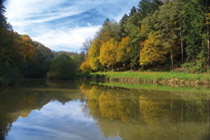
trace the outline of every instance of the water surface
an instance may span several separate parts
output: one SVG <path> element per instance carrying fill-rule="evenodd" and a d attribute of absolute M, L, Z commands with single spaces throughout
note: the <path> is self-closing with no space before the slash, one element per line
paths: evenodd
<path fill-rule="evenodd" d="M 78 82 L 57 82 L 35 81 L 28 81 L 21 86 L 5 89 L 0 91 L 0 140 L 76 140 L 159 140 L 205 140 L 209 139 L 210 110 L 210 106 L 208 89 L 203 92 L 198 90 L 194 92 L 181 91 L 179 90 L 170 91 L 158 90 L 163 88 L 151 89 L 132 89 L 102 86 L 86 84 L 82 84 Z"/>

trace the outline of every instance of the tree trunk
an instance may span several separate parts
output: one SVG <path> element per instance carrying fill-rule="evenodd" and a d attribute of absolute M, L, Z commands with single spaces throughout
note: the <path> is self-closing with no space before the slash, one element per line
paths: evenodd
<path fill-rule="evenodd" d="M 182 65 L 184 62 L 184 52 L 183 41 L 181 41 L 181 47 L 182 59 Z"/>
<path fill-rule="evenodd" d="M 174 68 L 174 64 L 173 55 L 173 51 L 172 46 L 170 46 L 170 50 L 171 58 L 171 65 L 172 71 Z"/>
<path fill-rule="evenodd" d="M 182 57 L 181 55 L 182 59 L 182 65 L 184 62 L 184 49 L 182 37 L 182 28 L 181 30 L 180 36 L 181 40 L 181 53 Z"/>
<path fill-rule="evenodd" d="M 209 52 L 210 54 L 210 48 L 209 35 L 209 21 L 208 20 L 210 19 L 207 19 L 206 23 L 207 27 L 207 44 L 208 42 L 207 50 L 208 48 L 207 54 L 208 52 L 207 57 L 207 73 L 209 70 L 209 66 L 210 58 L 209 54 L 210 56 Z M 208 18 L 209 11 L 209 0 L 206 0 L 206 10 L 207 16 Z"/>

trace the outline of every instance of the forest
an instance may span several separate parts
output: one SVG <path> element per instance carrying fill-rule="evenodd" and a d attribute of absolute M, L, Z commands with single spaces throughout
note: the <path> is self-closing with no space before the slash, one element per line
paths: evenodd
<path fill-rule="evenodd" d="M 93 39 L 86 40 L 83 45 L 83 50 L 80 54 L 71 52 L 54 52 L 42 44 L 33 40 L 27 35 L 21 35 L 13 31 L 12 26 L 8 23 L 4 14 L 6 9 L 3 4 L 4 0 L 0 0 L 0 5 L 0 85 L 7 86 L 15 83 L 24 78 L 35 78 L 64 79 L 78 78 L 81 72 L 86 73 L 100 71 L 143 71 L 147 70 L 156 71 L 173 71 L 195 73 L 208 72 L 210 61 L 210 44 L 209 40 L 210 22 L 210 0 L 141 0 L 138 6 L 131 9 L 129 14 L 125 14 L 119 22 L 114 21 L 107 18 L 102 26 Z"/>
<path fill-rule="evenodd" d="M 5 12 L 5 8 L 3 5 L 3 1 L 1 0 L 0 7 L 0 86 L 7 86 L 16 83 L 24 78 L 40 78 L 59 79 L 63 80 L 73 78 L 77 76 L 77 72 L 79 68 L 81 63 L 84 61 L 85 55 L 83 52 L 79 54 L 71 52 L 55 52 L 51 50 L 42 44 L 38 42 L 34 41 L 27 35 L 21 35 L 13 31 L 12 26 L 8 23 L 6 18 L 4 14 Z"/>
<path fill-rule="evenodd" d="M 135 70 L 169 71 L 173 71 L 194 73 L 209 72 L 210 54 L 209 34 L 210 18 L 210 0 L 164 0 L 166 1 L 158 0 L 141 0 L 138 6 L 131 9 L 129 14 L 125 14 L 122 18 L 119 23 L 108 19 L 107 18 L 100 30 L 96 34 L 88 51 L 88 56 L 81 66 L 81 71 L 108 71 L 112 70 L 117 71 Z"/>

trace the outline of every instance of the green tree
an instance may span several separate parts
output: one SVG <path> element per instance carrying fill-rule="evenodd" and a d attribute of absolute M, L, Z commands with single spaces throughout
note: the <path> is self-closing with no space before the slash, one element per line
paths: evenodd
<path fill-rule="evenodd" d="M 72 59 L 72 58 L 64 54 L 62 55 L 61 55 L 56 58 L 51 62 L 50 71 L 48 74 L 48 78 L 51 79 L 62 79 L 62 80 L 75 78 L 75 77 L 77 73 L 77 69 L 76 65 Z"/>
<path fill-rule="evenodd" d="M 12 29 L 12 28 L 7 22 L 6 18 L 4 14 L 5 12 L 5 8 L 3 4 L 4 0 L 1 0 L 0 3 L 0 86 L 4 86 L 6 85 L 13 84 L 22 76 L 19 74 L 19 70 L 17 66 L 19 61 L 17 59 L 21 55 L 18 55 L 18 52 L 14 45 L 15 44 L 14 39 L 14 35 Z"/>
<path fill-rule="evenodd" d="M 201 44 L 203 39 L 202 37 L 204 25 L 204 13 L 202 5 L 199 2 L 195 1 L 188 1 L 185 5 L 184 9 L 184 13 L 183 16 L 184 16 L 183 21 L 183 25 L 184 39 L 186 43 L 187 47 L 186 46 L 187 60 L 188 62 L 193 61 L 194 61 L 200 52 L 203 48 Z"/>
<path fill-rule="evenodd" d="M 139 46 L 140 42 L 140 28 L 136 25 L 138 25 L 137 20 L 138 22 L 138 16 L 137 9 L 134 7 L 133 7 L 130 12 L 129 17 L 126 23 L 125 27 L 125 31 L 126 31 L 130 41 L 129 40 L 129 45 L 131 48 L 130 52 L 128 53 L 130 60 L 130 69 L 133 69 L 134 70 L 139 68 L 139 58 L 140 44 Z"/>
<path fill-rule="evenodd" d="M 126 25 L 129 18 L 130 17 L 126 14 L 125 14 L 120 21 L 119 25 L 120 23 L 119 27 L 120 25 L 120 34 L 122 38 L 128 36 L 128 31 L 126 31 Z"/>
<path fill-rule="evenodd" d="M 159 9 L 159 7 L 163 4 L 161 0 L 151 0 L 153 1 L 149 0 L 141 0 L 138 6 L 139 20 L 143 20 L 145 17 L 150 16 L 157 10 Z"/>
<path fill-rule="evenodd" d="M 210 56 L 210 41 L 209 37 L 210 37 L 209 33 L 210 19 L 210 13 L 208 12 L 206 16 L 206 20 L 207 32 L 207 45 L 208 43 L 207 49 L 208 47 L 207 56 L 207 70 L 209 70 Z M 210 8 L 209 7 L 209 9 L 210 9 Z"/>
<path fill-rule="evenodd" d="M 162 40 L 164 47 L 165 45 L 168 49 L 169 47 L 171 63 L 171 68 L 174 69 L 174 56 L 176 55 L 175 48 L 174 50 L 173 46 L 179 38 L 180 28 L 180 23 L 179 21 L 181 17 L 182 5 L 177 1 L 173 1 L 160 7 L 160 8 L 161 9 L 154 14 L 157 18 L 157 21 L 154 27 L 155 27 L 155 30 L 159 33 L 158 36 L 164 40 Z"/>

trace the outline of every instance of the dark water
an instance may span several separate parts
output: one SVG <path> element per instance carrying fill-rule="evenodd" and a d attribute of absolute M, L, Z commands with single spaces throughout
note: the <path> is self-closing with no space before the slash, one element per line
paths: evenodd
<path fill-rule="evenodd" d="M 169 92 L 157 90 L 139 90 L 107 87 L 103 86 L 89 85 L 81 84 L 77 82 L 56 82 L 34 81 L 28 81 L 22 86 L 17 87 L 0 91 L 0 140 L 87 140 L 209 140 L 210 108 L 208 93 L 196 92 Z"/>

